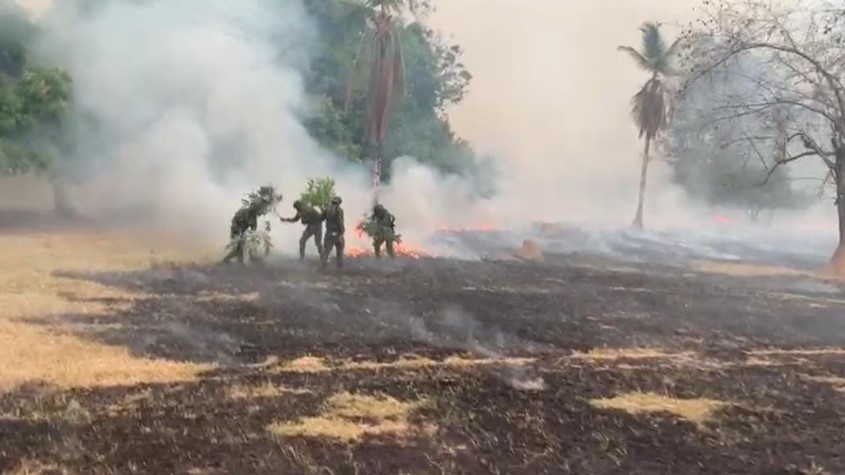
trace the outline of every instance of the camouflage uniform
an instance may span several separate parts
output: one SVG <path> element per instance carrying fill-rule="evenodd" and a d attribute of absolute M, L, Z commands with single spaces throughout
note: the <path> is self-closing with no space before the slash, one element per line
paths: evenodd
<path fill-rule="evenodd" d="M 313 236 L 319 254 L 322 259 L 323 253 L 322 241 L 323 237 L 322 226 L 323 214 L 318 211 L 314 208 L 300 201 L 296 201 L 293 205 L 297 212 L 294 217 L 282 220 L 293 223 L 299 221 L 306 227 L 299 241 L 299 246 L 300 260 L 304 260 L 305 256 L 305 248 L 308 240 Z"/>
<path fill-rule="evenodd" d="M 395 233 L 395 217 L 384 208 L 381 204 L 377 204 L 373 209 L 372 219 L 377 227 L 376 233 L 373 237 L 373 246 L 376 258 L 380 258 L 381 254 L 381 249 L 382 243 L 386 245 L 387 252 L 391 259 L 395 257 L 394 249 Z"/>
<path fill-rule="evenodd" d="M 256 231 L 259 212 L 258 206 L 251 206 L 246 208 L 242 208 L 237 211 L 231 221 L 230 236 L 232 242 L 237 242 L 234 248 L 223 260 L 224 264 L 230 262 L 232 258 L 236 258 L 241 265 L 244 261 L 245 245 L 244 236 L 248 230 Z"/>
<path fill-rule="evenodd" d="M 340 205 L 342 201 L 340 197 L 334 197 L 330 206 L 323 214 L 324 219 L 326 223 L 325 228 L 324 253 L 322 257 L 322 265 L 324 269 L 327 265 L 329 256 L 333 249 L 336 251 L 336 262 L 339 269 L 343 267 L 343 262 L 345 242 L 345 233 L 344 212 Z"/>
<path fill-rule="evenodd" d="M 258 217 L 265 214 L 274 208 L 275 204 L 282 200 L 282 195 L 276 193 L 274 186 L 262 186 L 258 191 L 251 193 L 248 198 L 244 198 L 242 208 L 237 211 L 232 219 L 230 227 L 230 235 L 232 250 L 224 257 L 223 262 L 227 263 L 235 257 L 241 265 L 245 259 L 247 234 L 257 232 L 258 222 Z M 265 248 L 265 257 L 269 254 L 270 244 L 268 235 L 266 235 Z M 252 260 L 259 257 L 251 255 Z M 269 232 L 269 226 L 266 231 Z"/>

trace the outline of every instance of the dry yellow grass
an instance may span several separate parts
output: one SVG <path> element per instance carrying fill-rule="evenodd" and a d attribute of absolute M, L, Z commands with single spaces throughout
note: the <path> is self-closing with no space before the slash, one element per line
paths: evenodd
<path fill-rule="evenodd" d="M 758 350 L 750 351 L 749 354 L 757 356 L 836 356 L 845 355 L 845 348 L 805 348 L 807 349 L 783 350 Z"/>
<path fill-rule="evenodd" d="M 400 438 L 416 430 L 408 419 L 412 411 L 424 405 L 425 401 L 403 402 L 388 396 L 377 397 L 358 395 L 345 392 L 334 395 L 330 398 L 320 416 L 301 419 L 295 422 L 275 423 L 267 428 L 271 433 L 285 437 L 301 437 L 330 438 L 349 443 L 360 441 L 365 435 L 388 435 Z"/>
<path fill-rule="evenodd" d="M 286 362 L 277 368 L 275 368 L 275 372 L 286 373 L 319 373 L 329 371 L 333 368 L 328 366 L 327 361 L 325 358 L 310 356 L 305 356 Z M 267 364 L 272 364 L 272 362 L 268 362 Z"/>
<path fill-rule="evenodd" d="M 305 389 L 297 389 L 273 384 L 269 381 L 260 385 L 254 386 L 250 386 L 237 384 L 232 386 L 227 389 L 227 398 L 234 401 L 243 400 L 249 400 L 267 398 L 273 398 L 288 394 L 306 394 L 312 392 Z"/>
<path fill-rule="evenodd" d="M 571 356 L 572 359 L 603 361 L 613 361 L 621 359 L 654 359 L 661 358 L 677 360 L 689 360 L 696 354 L 692 352 L 667 353 L 660 349 L 656 348 L 597 348 L 587 352 L 574 352 Z"/>
<path fill-rule="evenodd" d="M 731 404 L 725 402 L 706 399 L 677 399 L 653 393 L 633 392 L 606 399 L 591 399 L 590 404 L 597 408 L 621 410 L 636 415 L 646 413 L 669 413 L 687 420 L 699 426 L 710 420 L 716 411 Z"/>
<path fill-rule="evenodd" d="M 9 475 L 44 475 L 48 474 L 53 475 L 66 475 L 70 473 L 69 471 L 53 464 L 45 464 L 40 462 L 29 460 L 24 460 L 18 464 L 18 466 L 6 474 Z"/>
<path fill-rule="evenodd" d="M 706 261 L 698 261 L 691 263 L 692 268 L 699 272 L 730 275 L 744 277 L 767 276 L 780 276 L 784 275 L 797 276 L 812 276 L 813 274 L 808 272 L 784 267 L 780 267 L 750 264 Z"/>
<path fill-rule="evenodd" d="M 318 373 L 332 371 L 372 370 L 397 369 L 419 369 L 433 367 L 467 367 L 491 365 L 523 366 L 536 362 L 534 358 L 499 358 L 471 359 L 455 356 L 439 361 L 414 355 L 403 357 L 391 362 L 365 361 L 355 361 L 341 360 L 330 362 L 324 358 L 309 356 L 305 356 L 282 363 L 273 358 L 261 364 L 261 367 L 270 368 L 270 372 L 281 373 Z"/>
<path fill-rule="evenodd" d="M 63 388 L 111 385 L 129 385 L 144 382 L 171 382 L 191 379 L 209 366 L 132 357 L 124 348 L 109 346 L 74 336 L 60 327 L 49 330 L 45 327 L 27 323 L 29 318 L 67 314 L 96 315 L 109 310 L 108 305 L 84 302 L 96 298 L 123 299 L 126 304 L 142 296 L 77 279 L 61 278 L 54 275 L 57 271 L 116 271 L 141 269 L 161 261 L 184 261 L 195 257 L 190 251 L 158 245 L 153 248 L 138 243 L 145 241 L 141 237 L 107 233 L 65 232 L 48 234 L 40 233 L 0 235 L 0 261 L 4 264 L 0 276 L 0 392 L 30 381 L 40 381 Z M 162 242 L 151 239 L 147 242 Z"/>
<path fill-rule="evenodd" d="M 820 376 L 802 375 L 803 378 L 811 381 L 826 384 L 833 386 L 834 390 L 845 393 L 845 377 L 829 376 Z"/>

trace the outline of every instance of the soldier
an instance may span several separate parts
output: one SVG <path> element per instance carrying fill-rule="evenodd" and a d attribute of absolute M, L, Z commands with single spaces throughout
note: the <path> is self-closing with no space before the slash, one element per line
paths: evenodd
<path fill-rule="evenodd" d="M 381 255 L 381 248 L 382 244 L 386 244 L 387 253 L 391 258 L 395 258 L 394 249 L 394 242 L 396 238 L 395 229 L 395 218 L 392 214 L 388 212 L 384 206 L 380 204 L 376 204 L 373 209 L 372 219 L 377 228 L 373 240 L 373 244 L 375 255 L 379 259 Z"/>
<path fill-rule="evenodd" d="M 319 254 L 322 258 L 323 254 L 322 237 L 322 226 L 323 214 L 311 206 L 299 200 L 292 203 L 297 212 L 295 216 L 291 218 L 279 218 L 284 222 L 294 223 L 299 221 L 306 226 L 300 239 L 299 246 L 300 260 L 304 260 L 305 256 L 305 248 L 308 240 L 313 236 Z"/>
<path fill-rule="evenodd" d="M 322 257 L 322 267 L 326 268 L 329 256 L 333 249 L 336 251 L 336 262 L 338 270 L 343 267 L 343 262 L 345 242 L 345 233 L 344 212 L 341 206 L 342 200 L 340 196 L 336 196 L 331 199 L 331 204 L 328 209 L 324 211 L 323 216 L 326 223 L 326 231 L 323 249 L 324 253 Z"/>
<path fill-rule="evenodd" d="M 249 231 L 256 232 L 258 225 L 258 217 L 265 214 L 271 210 L 282 198 L 281 194 L 276 194 L 273 187 L 261 187 L 258 192 L 250 194 L 249 201 L 245 200 L 244 205 L 236 212 L 231 221 L 230 230 L 230 237 L 232 250 L 224 257 L 223 262 L 228 264 L 233 258 L 237 258 L 238 264 L 243 264 L 246 251 L 246 238 Z"/>

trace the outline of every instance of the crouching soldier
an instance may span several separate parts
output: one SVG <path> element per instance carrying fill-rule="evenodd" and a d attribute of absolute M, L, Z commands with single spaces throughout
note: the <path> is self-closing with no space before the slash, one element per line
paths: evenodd
<path fill-rule="evenodd" d="M 388 255 L 392 258 L 395 258 L 394 243 L 397 238 L 395 230 L 395 218 L 382 204 L 376 204 L 373 209 L 372 221 L 376 229 L 373 238 L 373 246 L 376 258 L 380 258 L 382 244 L 385 244 Z"/>
<path fill-rule="evenodd" d="M 294 209 L 297 211 L 295 216 L 291 218 L 281 218 L 283 222 L 293 223 L 300 221 L 305 227 L 299 242 L 300 261 L 305 259 L 305 250 L 308 240 L 313 237 L 320 257 L 322 258 L 323 254 L 323 247 L 322 243 L 323 235 L 322 228 L 323 214 L 311 206 L 297 199 L 293 204 Z"/>
<path fill-rule="evenodd" d="M 331 201 L 331 205 L 324 211 L 323 215 L 325 222 L 325 230 L 324 253 L 322 257 L 322 267 L 325 269 L 327 265 L 330 253 L 334 250 L 336 251 L 336 264 L 338 269 L 343 268 L 343 262 L 345 242 L 345 225 L 344 212 L 341 207 L 342 199 L 338 196 L 334 196 Z"/>
<path fill-rule="evenodd" d="M 250 194 L 248 198 L 244 200 L 243 205 L 232 218 L 230 228 L 230 245 L 231 251 L 224 257 L 223 262 L 228 263 L 235 257 L 240 264 L 244 263 L 249 239 L 257 234 L 258 218 L 274 209 L 275 205 L 282 200 L 282 196 L 275 193 L 273 186 L 262 187 L 256 192 Z M 265 243 L 265 257 L 269 252 L 270 247 L 269 234 L 267 234 Z"/>

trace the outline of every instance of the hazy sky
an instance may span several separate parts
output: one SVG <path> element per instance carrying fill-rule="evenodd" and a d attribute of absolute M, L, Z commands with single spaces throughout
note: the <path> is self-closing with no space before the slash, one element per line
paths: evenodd
<path fill-rule="evenodd" d="M 646 77 L 628 57 L 615 49 L 619 44 L 639 46 L 638 26 L 645 21 L 685 22 L 690 19 L 697 0 L 601 0 L 579 1 L 555 0 L 439 0 L 433 21 L 440 30 L 465 48 L 467 65 L 475 77 L 469 98 L 451 114 L 460 133 L 480 147 L 523 154 L 587 154 L 624 153 L 632 155 L 632 165 L 638 150 L 637 136 L 628 116 L 629 99 Z M 671 37 L 678 30 L 667 24 L 665 33 Z"/>

